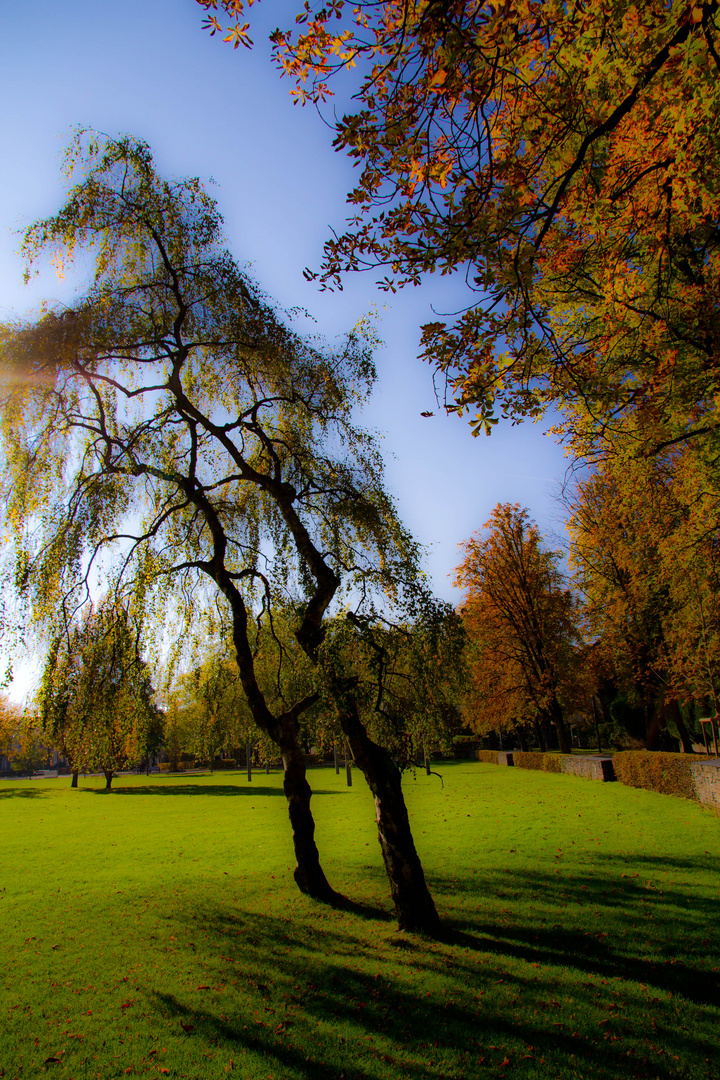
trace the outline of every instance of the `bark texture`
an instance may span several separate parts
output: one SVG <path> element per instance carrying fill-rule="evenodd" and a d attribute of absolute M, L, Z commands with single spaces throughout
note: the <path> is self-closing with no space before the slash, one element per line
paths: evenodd
<path fill-rule="evenodd" d="M 306 777 L 306 770 L 303 755 L 296 736 L 290 724 L 284 725 L 279 740 L 284 769 L 284 790 L 287 801 L 296 858 L 296 865 L 293 877 L 300 891 L 322 902 L 332 902 L 340 898 L 331 887 L 323 871 L 314 837 L 315 825 L 310 806 L 312 792 Z"/>
<path fill-rule="evenodd" d="M 388 751 L 374 742 L 368 735 L 359 715 L 355 702 L 343 694 L 337 698 L 339 719 L 354 762 L 362 771 L 374 797 L 379 841 L 400 929 L 437 935 L 441 927 L 439 917 L 425 880 L 423 869 L 415 848 L 402 789 L 401 773 Z"/>

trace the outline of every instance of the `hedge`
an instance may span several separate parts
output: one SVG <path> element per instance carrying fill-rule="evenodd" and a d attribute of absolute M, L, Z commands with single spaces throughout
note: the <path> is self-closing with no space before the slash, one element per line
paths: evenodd
<path fill-rule="evenodd" d="M 617 780 L 623 784 L 651 791 L 693 799 L 697 799 L 692 765 L 699 759 L 694 755 L 660 752 L 651 752 L 644 750 L 619 751 L 613 755 L 613 763 Z"/>
<path fill-rule="evenodd" d="M 556 754 L 536 752 L 521 752 L 515 751 L 513 756 L 515 767 L 534 770 L 538 770 L 550 773 L 561 773 L 563 757 Z"/>
<path fill-rule="evenodd" d="M 499 763 L 498 758 L 498 751 L 478 749 L 476 752 L 476 757 L 478 761 L 497 765 Z"/>

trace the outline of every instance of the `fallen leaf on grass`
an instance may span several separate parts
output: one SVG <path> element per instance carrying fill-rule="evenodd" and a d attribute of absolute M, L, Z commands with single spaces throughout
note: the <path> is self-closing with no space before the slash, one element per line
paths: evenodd
<path fill-rule="evenodd" d="M 193 1031 L 196 1030 L 195 1025 L 191 1024 L 186 1024 L 181 1022 L 181 1027 L 188 1033 Z"/>
<path fill-rule="evenodd" d="M 208 985 L 200 985 L 196 987 L 196 990 L 210 990 L 212 986 Z"/>
<path fill-rule="evenodd" d="M 46 1059 L 45 1060 L 44 1064 L 53 1064 L 60 1063 L 61 1059 L 55 1056 L 51 1056 Z"/>

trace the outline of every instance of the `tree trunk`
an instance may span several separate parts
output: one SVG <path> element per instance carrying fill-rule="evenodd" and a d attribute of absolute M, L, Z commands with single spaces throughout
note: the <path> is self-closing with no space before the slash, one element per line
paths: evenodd
<path fill-rule="evenodd" d="M 346 737 L 353 760 L 363 773 L 374 796 L 379 839 L 400 929 L 436 935 L 440 929 L 440 919 L 425 881 L 423 869 L 415 848 L 402 789 L 401 773 L 388 751 L 371 741 L 359 716 L 355 700 L 341 693 L 336 699 L 341 727 Z"/>
<path fill-rule="evenodd" d="M 646 701 L 644 709 L 645 715 L 645 748 L 650 751 L 657 751 L 660 747 L 660 738 L 662 723 L 661 710 L 659 709 L 657 701 L 650 703 Z"/>
<path fill-rule="evenodd" d="M 72 773 L 71 788 L 78 788 L 78 781 L 79 769 L 73 769 Z"/>
<path fill-rule="evenodd" d="M 533 722 L 535 732 L 541 752 L 545 753 L 547 749 L 547 745 L 542 725 L 536 717 Z"/>
<path fill-rule="evenodd" d="M 674 721 L 682 744 L 683 752 L 688 753 L 693 753 L 692 741 L 689 734 L 683 719 L 681 709 L 678 700 L 674 698 L 667 703 L 668 710 Z"/>
<path fill-rule="evenodd" d="M 105 790 L 110 790 L 112 782 L 113 776 L 113 771 L 111 770 L 103 769 L 104 774 L 106 779 Z"/>
<path fill-rule="evenodd" d="M 294 880 L 302 892 L 318 900 L 330 903 L 340 898 L 329 884 L 322 868 L 314 838 L 315 826 L 310 806 L 312 792 L 306 778 L 306 767 L 297 736 L 296 723 L 287 718 L 282 722 L 278 741 L 282 755 L 284 770 L 284 790 L 287 800 L 297 865 L 294 872 Z"/>
<path fill-rule="evenodd" d="M 570 754 L 572 747 L 569 730 L 564 718 L 563 710 L 557 698 L 553 696 L 549 709 L 550 715 L 555 724 L 557 733 L 559 750 L 564 754 Z"/>

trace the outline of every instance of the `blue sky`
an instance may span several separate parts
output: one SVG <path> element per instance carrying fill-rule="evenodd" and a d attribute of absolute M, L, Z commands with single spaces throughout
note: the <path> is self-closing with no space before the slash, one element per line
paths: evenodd
<path fill-rule="evenodd" d="M 125 131 L 148 140 L 163 173 L 213 178 L 231 249 L 266 291 L 283 306 L 307 308 L 317 322 L 307 327 L 330 338 L 350 328 L 359 316 L 377 306 L 384 346 L 377 354 L 378 388 L 364 418 L 367 426 L 380 430 L 387 463 L 387 485 L 396 497 L 403 521 L 429 550 L 426 564 L 438 595 L 457 601 L 450 576 L 458 558 L 457 544 L 483 525 L 498 500 L 525 505 L 544 531 L 561 531 L 560 514 L 553 498 L 567 465 L 561 449 L 537 425 L 503 426 L 490 437 L 472 438 L 466 421 L 443 415 L 435 403 L 431 370 L 417 359 L 420 323 L 463 306 L 462 278 L 430 279 L 425 286 L 392 296 L 377 291 L 371 275 L 355 275 L 340 294 L 324 294 L 301 277 L 304 266 L 317 267 L 330 227 L 342 228 L 346 214 L 345 196 L 355 177 L 349 160 L 331 150 L 332 132 L 313 108 L 293 107 L 288 86 L 272 67 L 265 31 L 269 24 L 292 24 L 298 5 L 281 0 L 262 0 L 253 52 L 232 49 L 201 29 L 203 13 L 193 0 L 124 0 L 112 3 L 95 0 L 38 0 L 32 5 L 0 4 L 0 147 L 0 321 L 29 312 L 42 297 L 70 299 L 50 272 L 25 287 L 17 251 L 20 232 L 29 222 L 58 208 L 64 191 L 60 168 L 61 152 L 74 125 L 89 125 L 111 135 Z M 425 410 L 436 412 L 430 420 L 419 416 Z"/>

